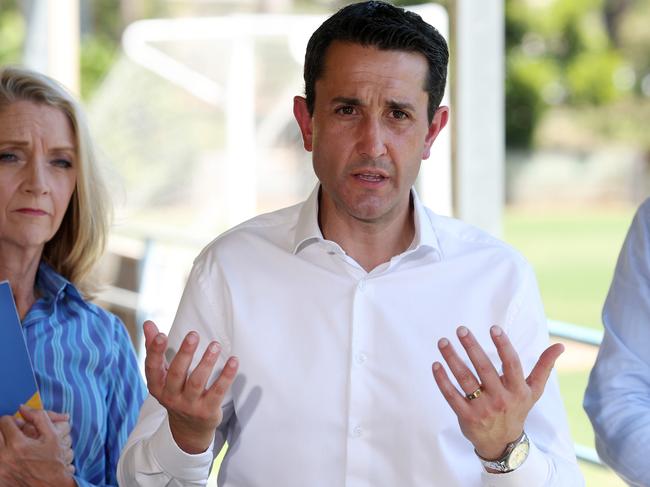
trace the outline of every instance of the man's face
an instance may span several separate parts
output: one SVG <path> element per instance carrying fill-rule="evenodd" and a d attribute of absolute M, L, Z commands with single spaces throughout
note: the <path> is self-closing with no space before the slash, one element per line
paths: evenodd
<path fill-rule="evenodd" d="M 439 108 L 432 123 L 428 124 L 427 113 L 428 96 L 424 88 L 428 67 L 426 58 L 418 53 L 389 50 L 336 41 L 327 50 L 323 75 L 316 83 L 313 117 L 309 116 L 304 98 L 296 97 L 294 101 L 294 111 L 302 132 L 305 149 L 313 152 L 313 163 L 315 172 L 322 185 L 321 200 L 321 211 L 334 212 L 339 218 L 370 223 L 390 222 L 405 215 L 409 207 L 409 192 L 417 176 L 422 159 L 429 158 L 431 144 L 448 119 L 447 108 Z"/>

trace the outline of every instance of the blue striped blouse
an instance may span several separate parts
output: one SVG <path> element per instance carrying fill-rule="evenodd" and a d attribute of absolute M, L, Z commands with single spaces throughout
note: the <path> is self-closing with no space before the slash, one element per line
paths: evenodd
<path fill-rule="evenodd" d="M 80 487 L 117 485 L 116 469 L 121 449 L 135 423 L 145 395 L 145 389 L 129 337 L 120 319 L 97 306 L 84 300 L 76 288 L 42 261 L 37 272 L 36 286 L 41 296 L 31 308 L 23 321 L 23 328 L 44 407 L 57 412 L 69 413 L 76 469 L 75 480 Z"/>

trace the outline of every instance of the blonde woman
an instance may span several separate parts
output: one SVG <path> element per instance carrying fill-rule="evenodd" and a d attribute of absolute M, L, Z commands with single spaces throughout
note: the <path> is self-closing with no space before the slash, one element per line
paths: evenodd
<path fill-rule="evenodd" d="M 117 485 L 115 472 L 120 450 L 136 420 L 145 392 L 131 344 L 124 327 L 118 318 L 88 301 L 88 274 L 104 250 L 110 215 L 107 193 L 100 174 L 85 120 L 77 102 L 56 82 L 40 74 L 19 68 L 0 68 L 0 280 L 8 280 L 12 287 L 44 407 L 51 414 L 23 409 L 24 425 L 7 416 L 0 417 L 0 487 L 19 485 L 39 486 L 44 485 L 70 486 Z M 71 434 L 64 440 L 55 424 L 68 418 Z M 71 447 L 74 454 L 74 466 L 67 465 L 66 450 Z"/>

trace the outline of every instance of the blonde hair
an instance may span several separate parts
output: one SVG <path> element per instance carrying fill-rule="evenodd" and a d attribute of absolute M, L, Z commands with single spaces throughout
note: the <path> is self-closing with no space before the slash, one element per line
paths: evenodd
<path fill-rule="evenodd" d="M 17 101 L 29 101 L 59 109 L 69 118 L 75 134 L 77 155 L 77 175 L 75 188 L 60 227 L 52 239 L 46 243 L 42 257 L 52 268 L 71 282 L 88 297 L 93 288 L 88 278 L 90 272 L 104 251 L 108 234 L 111 210 L 107 189 L 102 176 L 85 117 L 80 105 L 64 87 L 54 80 L 44 75 L 27 69 L 16 67 L 0 67 L 0 110 Z"/>

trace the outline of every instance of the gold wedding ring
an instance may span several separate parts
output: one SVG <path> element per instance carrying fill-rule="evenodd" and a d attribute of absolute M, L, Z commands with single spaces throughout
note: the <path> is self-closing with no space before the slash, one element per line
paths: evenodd
<path fill-rule="evenodd" d="M 481 396 L 482 392 L 482 386 L 479 386 L 476 390 L 470 393 L 466 394 L 466 398 L 471 401 L 472 400 L 476 399 Z"/>

